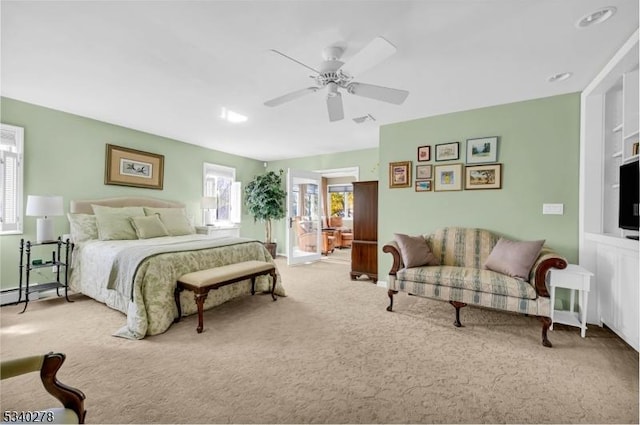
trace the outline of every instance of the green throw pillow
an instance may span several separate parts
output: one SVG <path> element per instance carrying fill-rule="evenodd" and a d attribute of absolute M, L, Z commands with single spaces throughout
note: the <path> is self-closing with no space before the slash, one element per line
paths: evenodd
<path fill-rule="evenodd" d="M 145 216 L 143 207 L 125 207 L 119 208 L 96 205 L 91 205 L 96 216 L 99 240 L 125 240 L 138 239 L 136 232 L 129 219 L 132 217 Z"/>
<path fill-rule="evenodd" d="M 160 219 L 165 226 L 170 236 L 175 236 L 186 235 L 195 233 L 195 229 L 191 224 L 187 216 L 184 208 L 154 208 L 146 207 L 144 208 L 146 215 L 159 214 Z"/>
<path fill-rule="evenodd" d="M 187 217 L 183 215 L 171 214 L 160 214 L 160 218 L 163 223 L 171 236 L 175 236 L 186 235 L 195 233 L 195 229 L 190 223 Z"/>
<path fill-rule="evenodd" d="M 160 219 L 159 214 L 154 215 L 150 216 L 131 217 L 130 220 L 139 239 L 145 239 L 166 236 L 170 235 Z"/>

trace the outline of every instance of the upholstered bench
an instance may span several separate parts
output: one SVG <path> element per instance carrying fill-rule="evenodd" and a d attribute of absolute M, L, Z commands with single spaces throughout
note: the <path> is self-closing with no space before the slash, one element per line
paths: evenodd
<path fill-rule="evenodd" d="M 272 287 L 270 291 L 273 301 L 276 301 L 275 290 L 277 278 L 275 267 L 272 263 L 262 261 L 252 260 L 184 274 L 178 279 L 174 295 L 176 304 L 178 311 L 178 316 L 174 322 L 178 322 L 181 318 L 182 312 L 180 304 L 180 292 L 187 290 L 193 291 L 198 313 L 198 323 L 197 332 L 201 333 L 203 329 L 203 317 L 204 303 L 211 289 L 218 289 L 223 286 L 249 279 L 251 279 L 251 294 L 255 295 L 255 277 L 269 274 L 272 278 Z"/>

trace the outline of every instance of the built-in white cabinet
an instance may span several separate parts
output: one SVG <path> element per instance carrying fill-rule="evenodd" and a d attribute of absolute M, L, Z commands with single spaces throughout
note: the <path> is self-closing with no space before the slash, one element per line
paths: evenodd
<path fill-rule="evenodd" d="M 637 144 L 639 140 L 640 119 L 639 114 L 638 29 L 582 93 L 581 100 L 580 200 L 579 223 L 579 264 L 594 274 L 592 294 L 597 299 L 588 305 L 587 322 L 608 326 L 635 349 L 639 350 L 639 333 L 640 287 L 638 241 L 626 238 L 638 234 L 637 230 L 621 230 L 618 225 L 619 187 L 619 170 L 621 165 L 638 160 Z"/>
<path fill-rule="evenodd" d="M 587 239 L 596 249 L 596 259 L 595 278 L 597 285 L 595 293 L 598 298 L 599 322 L 607 326 L 638 351 L 639 350 L 640 334 L 640 320 L 638 304 L 640 293 L 638 278 L 638 271 L 640 264 L 637 241 L 627 240 L 616 240 L 608 236 L 588 234 Z"/>

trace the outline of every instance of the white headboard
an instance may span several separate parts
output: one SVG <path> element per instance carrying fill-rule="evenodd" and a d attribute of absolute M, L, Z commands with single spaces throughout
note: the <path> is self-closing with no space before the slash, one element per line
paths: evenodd
<path fill-rule="evenodd" d="M 93 214 L 92 204 L 114 207 L 139 206 L 142 207 L 169 208 L 184 208 L 186 204 L 179 202 L 147 197 L 118 197 L 114 198 L 107 198 L 92 200 L 71 200 L 69 213 L 76 213 Z"/>

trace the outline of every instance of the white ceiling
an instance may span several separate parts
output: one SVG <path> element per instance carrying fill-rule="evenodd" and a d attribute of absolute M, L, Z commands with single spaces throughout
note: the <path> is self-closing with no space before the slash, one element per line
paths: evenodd
<path fill-rule="evenodd" d="M 638 26 L 638 0 L 425 0 L 259 1 L 1 1 L 1 95 L 242 156 L 265 161 L 377 147 L 379 125 L 450 112 L 582 90 Z M 354 79 L 362 82 L 409 90 L 409 98 L 400 106 L 343 93 L 345 120 L 329 123 L 323 90 L 271 109 L 263 105 L 266 100 L 313 84 L 309 70 L 268 50 L 273 48 L 315 68 L 321 63 L 323 48 L 337 42 L 348 45 L 342 59 L 346 61 L 376 36 L 383 36 L 397 47 L 396 55 Z M 580 18 L 605 6 L 615 6 L 618 12 L 605 23 L 580 30 L 575 24 Z M 249 117 L 246 123 L 232 124 L 218 118 L 222 106 Z M 550 75 L 567 71 L 574 73 L 569 80 L 553 83 L 545 81 Z M 351 119 L 370 113 L 377 121 L 356 124 Z"/>

